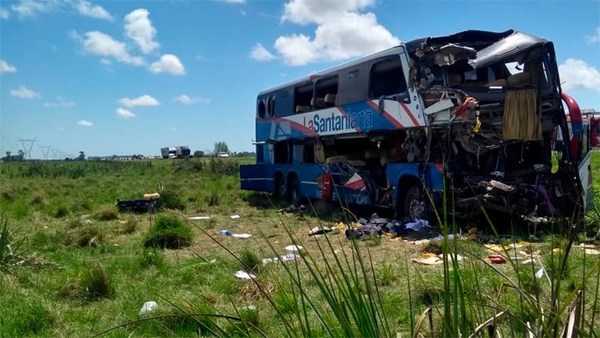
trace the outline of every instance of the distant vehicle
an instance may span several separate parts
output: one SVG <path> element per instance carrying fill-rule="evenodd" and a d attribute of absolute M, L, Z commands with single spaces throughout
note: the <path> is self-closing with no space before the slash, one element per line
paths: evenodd
<path fill-rule="evenodd" d="M 225 152 L 218 152 L 217 155 L 217 157 L 222 158 L 228 158 L 230 156 L 229 153 Z"/>
<path fill-rule="evenodd" d="M 188 146 L 172 146 L 170 147 L 165 147 L 161 148 L 161 152 L 162 158 L 166 159 L 170 159 L 181 158 L 190 157 L 191 151 Z"/>

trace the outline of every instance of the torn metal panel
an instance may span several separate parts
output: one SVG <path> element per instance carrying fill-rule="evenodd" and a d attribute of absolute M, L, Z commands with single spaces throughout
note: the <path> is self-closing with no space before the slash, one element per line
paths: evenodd
<path fill-rule="evenodd" d="M 552 43 L 548 41 L 522 32 L 513 32 L 513 33 L 483 49 L 479 50 L 475 59 L 469 60 L 469 64 L 475 69 L 482 68 L 501 61 L 509 57 L 514 56 L 538 46 L 541 46 Z M 521 64 L 526 60 L 518 60 Z"/>

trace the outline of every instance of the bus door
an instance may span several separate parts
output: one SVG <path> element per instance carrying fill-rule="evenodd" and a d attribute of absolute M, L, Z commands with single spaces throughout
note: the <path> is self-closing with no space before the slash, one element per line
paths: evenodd
<path fill-rule="evenodd" d="M 562 93 L 562 98 L 566 105 L 569 111 L 569 126 L 570 132 L 569 149 L 571 160 L 579 163 L 579 177 L 582 188 L 582 198 L 584 206 L 584 210 L 588 210 L 592 207 L 594 199 L 591 172 L 591 163 L 589 119 L 583 117 L 580 108 L 574 99 L 565 93 Z"/>

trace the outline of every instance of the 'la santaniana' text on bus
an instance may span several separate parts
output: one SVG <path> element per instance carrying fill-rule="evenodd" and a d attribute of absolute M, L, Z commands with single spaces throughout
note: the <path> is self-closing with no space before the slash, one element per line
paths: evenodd
<path fill-rule="evenodd" d="M 479 214 L 482 208 L 525 218 L 582 215 L 591 197 L 591 186 L 588 132 L 576 102 L 561 89 L 553 42 L 521 32 L 509 30 L 504 32 L 466 31 L 451 35 L 417 39 L 357 60 L 260 92 L 256 104 L 256 164 L 241 166 L 241 189 L 269 192 L 296 201 L 301 198 L 322 199 L 357 205 L 393 208 L 399 217 L 413 219 L 426 218 L 430 212 L 440 207 L 444 192 L 451 204 L 446 207 L 457 215 L 467 218 Z"/>

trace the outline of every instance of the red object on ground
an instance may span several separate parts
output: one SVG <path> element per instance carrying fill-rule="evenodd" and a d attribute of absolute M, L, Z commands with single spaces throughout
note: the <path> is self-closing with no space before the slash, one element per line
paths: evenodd
<path fill-rule="evenodd" d="M 506 260 L 503 256 L 499 255 L 490 255 L 489 254 L 488 259 L 492 264 L 505 264 L 506 262 Z"/>

